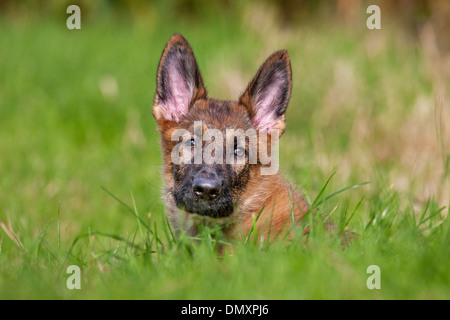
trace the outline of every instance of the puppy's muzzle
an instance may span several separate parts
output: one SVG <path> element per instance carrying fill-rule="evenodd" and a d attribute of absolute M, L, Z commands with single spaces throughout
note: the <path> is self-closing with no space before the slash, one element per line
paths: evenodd
<path fill-rule="evenodd" d="M 202 170 L 195 176 L 192 184 L 193 192 L 197 200 L 212 201 L 220 197 L 222 191 L 223 179 L 220 179 L 216 173 L 212 171 L 206 170 Z"/>

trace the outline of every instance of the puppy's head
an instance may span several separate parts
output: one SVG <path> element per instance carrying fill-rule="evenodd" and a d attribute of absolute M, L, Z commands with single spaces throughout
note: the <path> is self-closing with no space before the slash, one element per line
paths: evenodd
<path fill-rule="evenodd" d="M 286 51 L 278 51 L 271 55 L 260 68 L 238 101 L 222 101 L 209 98 L 193 52 L 187 41 L 180 34 L 174 34 L 165 47 L 158 67 L 157 78 L 157 88 L 154 101 L 153 111 L 161 136 L 164 164 L 164 173 L 168 195 L 173 198 L 177 207 L 187 212 L 214 217 L 223 217 L 232 214 L 246 188 L 250 179 L 258 175 L 257 169 L 264 164 L 259 156 L 260 143 L 258 139 L 261 133 L 278 132 L 277 139 L 285 130 L 285 114 L 291 91 L 291 69 L 289 57 Z M 256 150 L 256 157 L 252 158 L 252 150 Z M 256 134 L 254 141 L 251 132 Z M 270 143 L 270 138 L 265 141 Z"/>

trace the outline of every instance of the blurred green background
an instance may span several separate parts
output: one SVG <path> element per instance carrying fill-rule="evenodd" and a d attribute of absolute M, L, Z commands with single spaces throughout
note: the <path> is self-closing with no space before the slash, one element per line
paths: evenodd
<path fill-rule="evenodd" d="M 358 208 L 348 227 L 363 236 L 352 252 L 336 254 L 349 259 L 354 272 L 362 249 L 374 246 L 372 254 L 394 270 L 399 266 L 386 261 L 417 261 L 400 279 L 374 298 L 448 298 L 449 237 L 446 208 L 449 204 L 450 116 L 448 97 L 450 80 L 450 1 L 389 1 L 385 0 L 295 1 L 195 1 L 191 0 L 149 1 L 24 1 L 0 0 L 0 222 L 0 298 L 78 298 L 82 297 L 161 298 L 358 298 L 368 293 L 365 288 L 347 292 L 341 286 L 349 282 L 349 269 L 337 269 L 343 276 L 334 290 L 325 289 L 329 282 L 308 282 L 311 295 L 288 286 L 292 273 L 301 270 L 315 279 L 321 278 L 323 269 L 314 269 L 327 255 L 328 249 L 320 250 L 317 258 L 309 251 L 304 255 L 313 261 L 295 269 L 295 255 L 288 256 L 284 262 L 291 271 L 279 274 L 279 282 L 270 281 L 271 289 L 251 290 L 257 281 L 254 277 L 221 295 L 219 291 L 206 290 L 213 274 L 195 279 L 198 259 L 183 270 L 179 265 L 156 277 L 160 287 L 141 296 L 125 283 L 110 289 L 101 279 L 122 270 L 110 259 L 121 246 L 111 239 L 76 242 L 78 257 L 67 257 L 67 252 L 78 235 L 100 231 L 130 239 L 136 235 L 136 222 L 102 187 L 130 205 L 134 201 L 137 214 L 156 227 L 164 224 L 159 136 L 151 113 L 157 66 L 163 47 L 173 33 L 182 33 L 192 46 L 210 96 L 225 99 L 237 99 L 266 57 L 276 50 L 287 49 L 291 57 L 293 72 L 293 92 L 287 115 L 287 130 L 280 143 L 280 169 L 286 177 L 304 191 L 311 202 L 335 171 L 327 193 L 368 181 L 367 185 L 344 193 L 323 205 L 322 213 L 336 212 L 342 216 Z M 97 278 L 89 280 L 91 290 L 77 296 L 61 286 L 67 260 L 79 259 Z M 135 256 L 127 251 L 125 278 L 138 279 L 146 269 L 159 270 L 165 263 L 133 269 Z M 381 30 L 368 30 L 366 8 L 374 3 L 381 8 Z M 81 7 L 81 30 L 68 30 L 66 8 L 72 4 Z M 243 258 L 236 253 L 235 260 L 222 265 L 218 282 L 224 286 Z M 180 270 L 192 276 L 197 287 L 187 280 L 179 291 L 170 289 L 177 283 Z M 418 218 L 426 228 L 412 228 L 395 222 Z M 271 270 L 264 262 L 255 274 L 269 278 Z M 421 275 L 413 290 L 405 285 L 406 279 Z M 406 230 L 415 230 L 408 237 L 392 238 Z M 410 248 L 413 253 L 398 256 L 401 248 Z M 384 243 L 398 249 L 385 253 Z M 259 251 L 244 254 L 258 260 Z M 381 221 L 386 215 L 392 217 L 391 224 Z M 381 223 L 371 234 L 369 225 Z M 291 289 L 279 288 L 283 283 Z"/>

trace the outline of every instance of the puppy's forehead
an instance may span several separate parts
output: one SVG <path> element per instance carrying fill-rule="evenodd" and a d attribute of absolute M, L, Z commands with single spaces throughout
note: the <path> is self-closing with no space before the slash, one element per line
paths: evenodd
<path fill-rule="evenodd" d="M 183 126 L 193 127 L 195 121 L 202 121 L 202 125 L 212 129 L 226 130 L 227 129 L 241 129 L 245 130 L 252 127 L 252 123 L 250 117 L 246 108 L 237 102 L 211 99 L 202 99 L 197 101 L 192 105 L 190 110 L 183 122 Z"/>

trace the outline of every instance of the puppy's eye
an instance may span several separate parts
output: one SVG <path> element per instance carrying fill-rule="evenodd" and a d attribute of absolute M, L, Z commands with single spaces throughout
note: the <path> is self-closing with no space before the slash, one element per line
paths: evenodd
<path fill-rule="evenodd" d="M 188 140 L 185 142 L 186 146 L 189 146 L 194 147 L 195 145 L 195 141 L 192 137 L 192 139 Z"/>
<path fill-rule="evenodd" d="M 237 157 L 241 158 L 241 157 L 245 156 L 245 149 L 242 147 L 236 147 L 234 151 L 234 153 Z"/>

